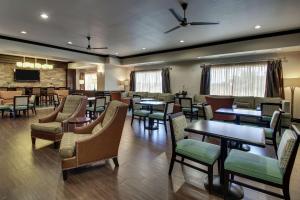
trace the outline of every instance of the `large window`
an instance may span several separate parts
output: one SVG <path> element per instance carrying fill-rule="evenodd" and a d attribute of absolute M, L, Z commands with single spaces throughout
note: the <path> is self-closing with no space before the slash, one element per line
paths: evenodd
<path fill-rule="evenodd" d="M 85 76 L 85 90 L 97 90 L 97 74 L 95 73 L 86 73 Z"/>
<path fill-rule="evenodd" d="M 210 79 L 210 95 L 219 95 L 242 96 L 252 96 L 263 97 L 265 93 L 266 79 L 267 67 L 267 63 L 253 63 L 249 64 L 240 64 L 230 65 L 215 66 L 211 68 Z"/>
<path fill-rule="evenodd" d="M 135 88 L 136 86 L 135 90 L 138 92 L 157 92 L 161 93 L 162 91 L 162 77 L 161 70 L 158 70 L 154 71 L 140 71 L 135 73 Z"/>

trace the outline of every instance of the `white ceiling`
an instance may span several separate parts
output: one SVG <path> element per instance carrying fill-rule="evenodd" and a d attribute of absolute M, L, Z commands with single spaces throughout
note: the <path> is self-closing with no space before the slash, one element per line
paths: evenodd
<path fill-rule="evenodd" d="M 77 45 L 86 46 L 85 35 L 90 34 L 94 37 L 92 46 L 109 46 L 108 50 L 95 51 L 96 53 L 111 54 L 119 51 L 119 56 L 124 56 L 175 48 L 216 41 L 299 28 L 300 24 L 300 0 L 294 0 L 200 0 L 189 0 L 188 16 L 191 21 L 218 21 L 221 25 L 213 26 L 189 27 L 180 29 L 169 34 L 162 33 L 178 24 L 175 19 L 167 10 L 172 7 L 181 13 L 180 7 L 176 0 L 25 0 L 1 0 L 0 13 L 0 34 L 50 44 L 71 48 L 66 42 L 71 41 Z M 49 13 L 49 19 L 45 21 L 39 17 L 41 12 Z M 263 26 L 260 30 L 253 29 L 256 24 Z M 21 30 L 27 30 L 27 35 L 20 34 Z M 182 39 L 186 43 L 179 43 Z M 147 50 L 141 50 L 144 46 Z"/>

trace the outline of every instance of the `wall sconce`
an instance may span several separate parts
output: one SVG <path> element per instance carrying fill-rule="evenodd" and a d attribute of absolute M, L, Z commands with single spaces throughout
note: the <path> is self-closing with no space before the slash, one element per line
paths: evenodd
<path fill-rule="evenodd" d="M 97 68 L 97 72 L 101 74 L 104 74 L 104 66 L 102 65 L 98 65 Z"/>

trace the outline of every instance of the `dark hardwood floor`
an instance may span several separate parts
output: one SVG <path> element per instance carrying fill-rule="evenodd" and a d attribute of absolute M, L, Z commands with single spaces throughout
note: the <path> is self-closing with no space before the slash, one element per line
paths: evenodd
<path fill-rule="evenodd" d="M 163 126 L 160 127 L 159 131 L 154 131 L 150 134 L 141 127 L 136 119 L 132 128 L 130 125 L 130 116 L 126 120 L 119 152 L 119 156 L 120 168 L 115 168 L 112 160 L 100 162 L 90 167 L 74 170 L 70 173 L 68 181 L 64 182 L 62 178 L 60 163 L 60 158 L 57 150 L 53 149 L 53 145 L 49 141 L 37 140 L 35 149 L 32 149 L 30 135 L 30 124 L 39 118 L 53 110 L 39 110 L 37 116 L 24 117 L 13 119 L 6 117 L 0 120 L 0 200 L 8 199 L 17 200 L 31 200 L 40 199 L 44 200 L 65 199 L 100 199 L 111 200 L 120 199 L 129 200 L 133 199 L 142 200 L 168 200 L 173 199 L 194 200 L 207 199 L 216 200 L 221 198 L 208 194 L 203 185 L 206 175 L 202 173 L 176 163 L 171 177 L 168 176 L 168 170 L 170 157 L 171 143 L 169 135 L 164 132 Z M 293 173 L 291 194 L 293 199 L 300 199 L 299 185 L 300 181 L 299 159 L 297 159 L 296 166 Z M 245 199 L 250 200 L 250 199 L 257 200 L 276 199 L 264 194 L 245 189 Z M 254 152 L 272 156 L 274 155 L 273 148 L 261 149 L 257 148 L 253 148 Z M 199 136 L 191 135 L 193 137 L 201 139 Z M 265 187 L 262 183 L 260 187 Z"/>

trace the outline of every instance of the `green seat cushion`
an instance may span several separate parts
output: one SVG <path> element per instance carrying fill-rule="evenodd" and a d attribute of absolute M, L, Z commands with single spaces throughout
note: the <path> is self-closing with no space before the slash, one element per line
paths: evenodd
<path fill-rule="evenodd" d="M 185 112 L 190 112 L 191 110 L 190 108 L 182 108 L 182 111 Z M 198 108 L 193 108 L 192 107 L 192 112 L 198 112 Z"/>
<path fill-rule="evenodd" d="M 26 110 L 29 108 L 26 106 L 16 106 L 15 109 L 15 110 L 19 111 L 17 110 Z M 14 111 L 12 110 L 14 110 L 14 106 L 10 106 L 10 110 Z"/>
<path fill-rule="evenodd" d="M 96 112 L 103 112 L 104 110 L 104 108 L 102 107 L 97 107 L 96 110 Z M 94 112 L 94 107 L 89 107 L 85 110 L 92 112 Z"/>
<path fill-rule="evenodd" d="M 132 113 L 136 116 L 140 116 L 145 117 L 149 115 L 150 113 L 150 111 L 144 110 L 134 110 L 134 113 Z"/>
<path fill-rule="evenodd" d="M 8 105 L 0 105 L 0 110 L 9 110 L 10 108 L 10 106 Z"/>
<path fill-rule="evenodd" d="M 274 130 L 270 128 L 264 128 L 265 137 L 269 139 L 272 139 L 273 137 L 273 132 Z"/>
<path fill-rule="evenodd" d="M 272 117 L 270 116 L 262 116 L 261 120 L 262 118 L 262 122 L 263 121 L 271 122 Z"/>
<path fill-rule="evenodd" d="M 217 145 L 212 144 L 192 139 L 183 139 L 179 141 L 178 140 L 176 148 L 176 152 L 185 156 L 189 157 L 207 164 L 211 165 L 219 158 L 220 154 L 220 147 Z"/>
<path fill-rule="evenodd" d="M 278 184 L 282 184 L 283 182 L 283 175 L 279 165 L 279 163 L 277 159 L 275 159 L 250 153 L 244 152 L 239 150 L 235 150 L 233 149 L 230 153 L 225 162 L 225 169 L 234 172 L 244 175 Z"/>
<path fill-rule="evenodd" d="M 160 112 L 155 112 L 151 114 L 150 113 L 148 117 L 153 119 L 157 119 L 162 120 L 164 119 L 164 113 Z"/>
<path fill-rule="evenodd" d="M 29 102 L 29 106 L 28 104 L 29 108 L 33 108 L 34 106 L 34 104 L 30 103 Z"/>

